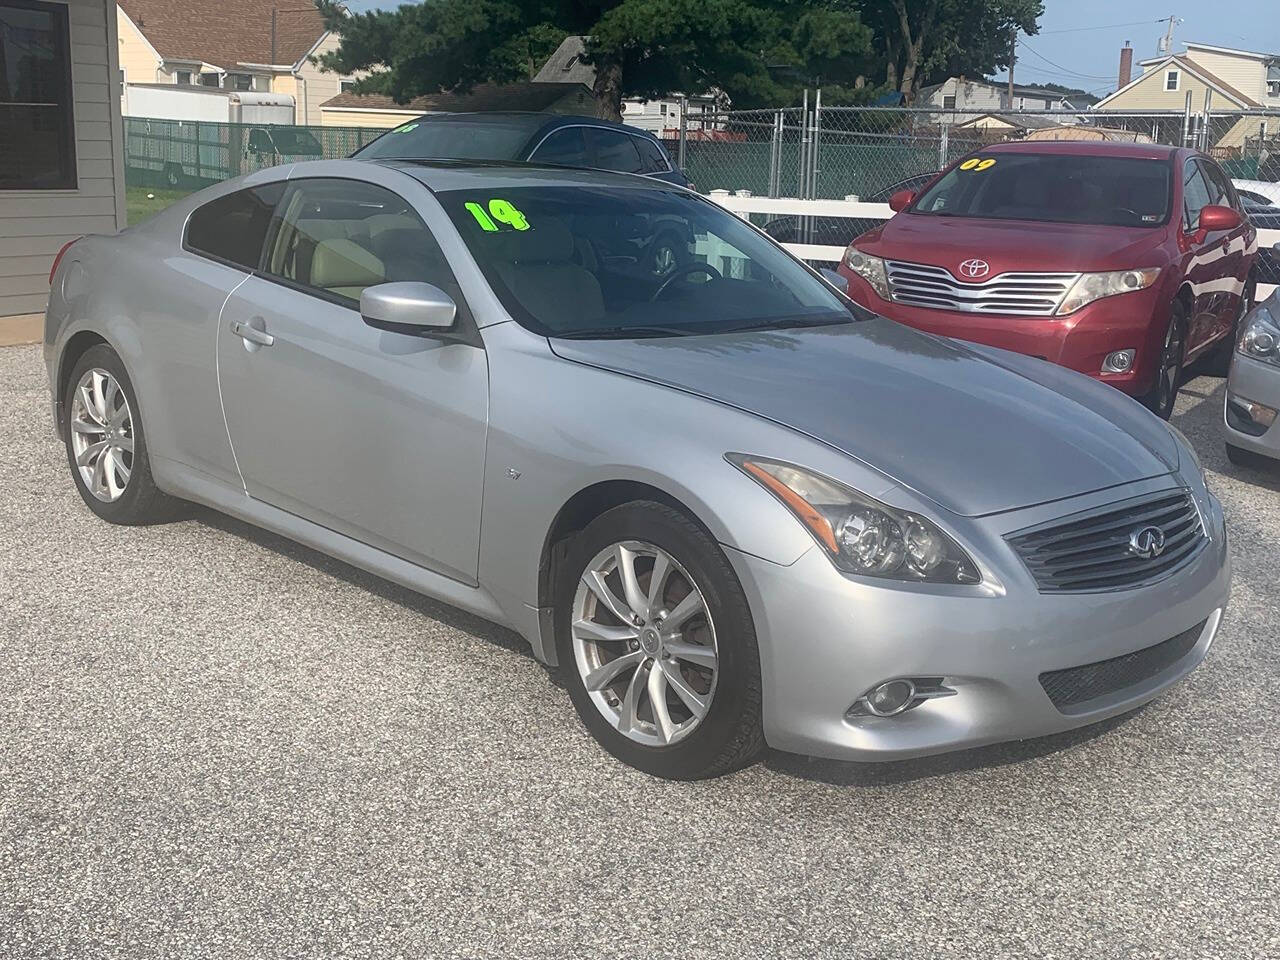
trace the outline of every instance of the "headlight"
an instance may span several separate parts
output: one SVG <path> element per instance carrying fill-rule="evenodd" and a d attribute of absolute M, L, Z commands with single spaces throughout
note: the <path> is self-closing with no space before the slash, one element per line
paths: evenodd
<path fill-rule="evenodd" d="M 1280 325 L 1265 306 L 1259 305 L 1248 314 L 1237 348 L 1242 355 L 1280 366 Z"/>
<path fill-rule="evenodd" d="M 1112 272 L 1082 274 L 1071 287 L 1058 310 L 1058 315 L 1070 314 L 1099 299 L 1144 289 L 1154 284 L 1159 275 L 1159 267 Z"/>
<path fill-rule="evenodd" d="M 900 580 L 964 584 L 975 584 L 981 581 L 976 565 L 955 542 L 928 519 L 887 506 L 837 482 L 789 464 L 737 454 L 727 454 L 728 459 L 776 496 L 808 529 L 838 568 L 849 573 Z"/>
<path fill-rule="evenodd" d="M 868 282 L 879 296 L 886 301 L 890 299 L 889 288 L 886 269 L 884 260 L 861 252 L 851 245 L 845 253 L 845 264 L 852 270 Z"/>

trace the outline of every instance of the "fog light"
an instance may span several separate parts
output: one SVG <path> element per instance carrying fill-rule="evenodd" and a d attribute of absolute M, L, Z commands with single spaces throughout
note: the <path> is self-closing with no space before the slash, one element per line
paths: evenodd
<path fill-rule="evenodd" d="M 892 716 L 903 711 L 913 701 L 915 694 L 915 687 L 912 681 L 904 679 L 897 679 L 882 684 L 871 691 L 865 698 L 869 711 L 878 716 Z"/>
<path fill-rule="evenodd" d="M 1270 428 L 1277 418 L 1277 409 L 1234 395 L 1229 395 L 1226 409 L 1228 425 L 1241 432 L 1254 436 L 1261 436 Z"/>
<path fill-rule="evenodd" d="M 1110 353 L 1105 357 L 1102 367 L 1102 373 L 1126 373 L 1132 369 L 1136 353 L 1135 349 L 1127 349 Z"/>

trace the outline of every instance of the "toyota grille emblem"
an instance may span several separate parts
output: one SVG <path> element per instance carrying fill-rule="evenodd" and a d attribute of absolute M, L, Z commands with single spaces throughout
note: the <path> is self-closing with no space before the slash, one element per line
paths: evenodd
<path fill-rule="evenodd" d="M 1137 530 L 1131 533 L 1129 540 L 1129 549 L 1135 555 L 1144 559 L 1153 559 L 1161 554 L 1165 547 L 1165 534 L 1159 527 L 1149 526 Z"/>
<path fill-rule="evenodd" d="M 989 265 L 985 260 L 973 258 L 963 261 L 959 266 L 960 273 L 970 279 L 976 279 L 985 276 L 989 271 Z"/>

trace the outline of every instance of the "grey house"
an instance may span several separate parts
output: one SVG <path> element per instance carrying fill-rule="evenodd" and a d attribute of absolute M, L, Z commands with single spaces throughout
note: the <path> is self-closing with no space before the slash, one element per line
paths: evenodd
<path fill-rule="evenodd" d="M 15 329 L 14 316 L 30 316 L 29 327 L 43 311 L 48 297 L 48 277 L 55 254 L 65 242 L 89 233 L 112 233 L 126 224 L 121 136 L 119 58 L 114 0 L 0 0 L 0 319 L 5 329 Z"/>

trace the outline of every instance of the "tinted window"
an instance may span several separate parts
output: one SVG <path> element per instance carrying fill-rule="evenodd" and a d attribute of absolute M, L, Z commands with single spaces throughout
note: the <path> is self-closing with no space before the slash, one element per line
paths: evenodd
<path fill-rule="evenodd" d="M 977 218 L 1132 226 L 1154 226 L 1167 222 L 1170 199 L 1170 167 L 1166 161 L 1120 157 L 1014 153 L 977 154 L 956 165 L 927 189 L 911 209 L 911 213 Z"/>
<path fill-rule="evenodd" d="M 530 158 L 534 162 L 559 165 L 585 167 L 590 166 L 588 162 L 583 127 L 566 127 L 551 133 L 535 151 Z"/>
<path fill-rule="evenodd" d="M 186 246 L 197 252 L 252 270 L 257 268 L 274 208 L 284 190 L 284 184 L 274 183 L 233 193 L 211 201 L 192 213 L 187 224 Z"/>
<path fill-rule="evenodd" d="M 1204 206 L 1210 202 L 1210 195 L 1208 187 L 1204 180 L 1199 167 L 1194 161 L 1188 160 L 1184 166 L 1184 181 L 1183 186 L 1184 198 L 1184 222 L 1188 230 L 1198 229 L 1200 213 Z"/>
<path fill-rule="evenodd" d="M 1233 190 L 1224 174 L 1214 163 L 1201 159 L 1199 162 L 1209 190 L 1210 203 L 1234 207 L 1238 208 L 1239 204 L 1234 201 Z"/>
<path fill-rule="evenodd" d="M 674 336 L 731 330 L 840 323 L 852 320 L 850 306 L 816 276 L 736 216 L 683 190 L 584 185 L 459 191 L 437 193 L 488 280 L 514 318 L 539 333 L 554 336 Z"/>
<path fill-rule="evenodd" d="M 670 168 L 668 160 L 658 143 L 645 137 L 634 137 L 635 144 L 639 151 L 642 165 L 642 173 L 660 173 L 667 172 Z"/>
<path fill-rule="evenodd" d="M 358 151 L 354 156 L 365 158 L 388 157 L 422 158 L 483 159 L 507 160 L 518 159 L 532 136 L 547 120 L 542 114 L 526 117 L 495 117 L 491 119 L 440 119 L 422 118 L 393 129 Z"/>
<path fill-rule="evenodd" d="M 77 186 L 66 4 L 0 0 L 0 189 L 69 189 Z"/>
<path fill-rule="evenodd" d="M 334 179 L 311 179 L 292 182 L 280 207 L 265 263 L 266 273 L 322 294 L 347 301 L 357 301 L 365 287 L 387 282 L 414 281 L 432 283 L 449 293 L 461 307 L 462 296 L 437 241 L 407 201 L 387 189 L 358 181 Z"/>
<path fill-rule="evenodd" d="M 586 132 L 588 142 L 593 154 L 593 166 L 607 170 L 631 173 L 639 173 L 643 169 L 639 153 L 636 147 L 636 139 L 628 134 L 600 128 L 588 128 Z"/>

